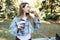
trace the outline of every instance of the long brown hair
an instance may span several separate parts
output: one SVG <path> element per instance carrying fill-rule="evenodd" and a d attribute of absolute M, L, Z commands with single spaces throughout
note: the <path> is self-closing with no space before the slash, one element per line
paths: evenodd
<path fill-rule="evenodd" d="M 27 5 L 25 4 L 29 4 L 26 2 L 22 2 L 24 3 L 21 3 L 19 7 L 19 11 L 18 16 L 21 17 L 24 15 L 24 12 L 22 8 L 23 8 Z M 29 15 L 27 15 L 28 19 L 34 28 L 35 24 L 33 21 L 32 17 Z"/>

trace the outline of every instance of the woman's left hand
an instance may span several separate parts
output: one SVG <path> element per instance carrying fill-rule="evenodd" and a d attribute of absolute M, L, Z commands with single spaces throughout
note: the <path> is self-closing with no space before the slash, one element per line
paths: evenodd
<path fill-rule="evenodd" d="M 37 20 L 39 17 L 37 13 L 35 12 L 34 11 L 34 15 Z"/>

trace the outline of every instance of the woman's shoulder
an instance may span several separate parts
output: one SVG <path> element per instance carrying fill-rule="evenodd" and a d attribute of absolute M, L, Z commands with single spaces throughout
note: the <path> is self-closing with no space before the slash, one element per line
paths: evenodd
<path fill-rule="evenodd" d="M 19 19 L 19 16 L 16 16 L 12 19 L 15 20 Z"/>

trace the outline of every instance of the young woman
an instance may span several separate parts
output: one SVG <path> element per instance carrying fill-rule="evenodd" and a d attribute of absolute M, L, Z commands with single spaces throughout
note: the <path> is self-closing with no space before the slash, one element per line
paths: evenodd
<path fill-rule="evenodd" d="M 35 32 L 34 31 L 34 29 L 38 29 L 40 26 L 39 15 L 38 17 L 37 13 L 34 12 L 34 17 L 30 15 L 31 13 L 30 12 L 30 8 L 28 3 L 24 2 L 22 3 L 21 3 L 19 7 L 19 11 L 18 16 L 17 16 L 13 19 L 11 24 L 10 27 L 10 33 L 14 36 L 16 36 L 16 40 L 32 40 L 31 35 L 31 33 Z"/>

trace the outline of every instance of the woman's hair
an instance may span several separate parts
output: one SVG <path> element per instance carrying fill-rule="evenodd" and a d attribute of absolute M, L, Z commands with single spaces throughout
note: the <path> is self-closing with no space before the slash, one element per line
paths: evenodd
<path fill-rule="evenodd" d="M 25 4 L 29 4 L 26 2 L 22 2 L 24 3 L 21 3 L 19 7 L 19 11 L 18 16 L 21 17 L 24 15 L 24 12 L 22 8 L 23 8 L 27 5 Z M 28 19 L 34 28 L 35 24 L 35 22 L 34 24 L 32 17 L 28 14 L 30 13 L 26 13 L 29 15 L 27 15 Z"/>

